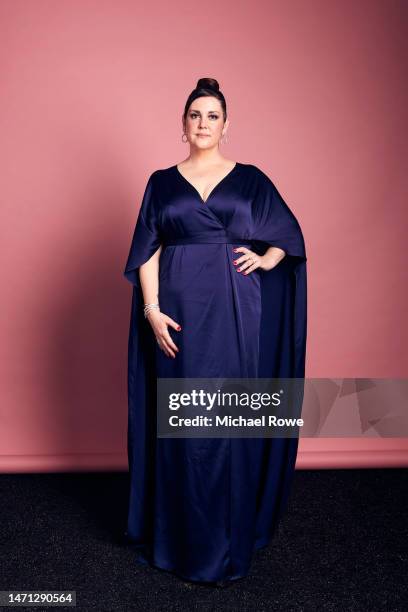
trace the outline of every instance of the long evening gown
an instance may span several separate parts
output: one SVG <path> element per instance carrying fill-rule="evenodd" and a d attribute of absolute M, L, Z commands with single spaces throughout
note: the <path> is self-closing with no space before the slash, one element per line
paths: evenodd
<path fill-rule="evenodd" d="M 205 201 L 175 165 L 152 173 L 146 186 L 124 273 L 133 286 L 128 358 L 128 448 L 130 489 L 127 537 L 137 551 L 137 560 L 172 572 L 188 580 L 208 582 L 229 581 L 245 576 L 249 572 L 253 551 L 269 543 L 286 505 L 294 470 L 298 444 L 298 438 L 158 438 L 156 434 L 156 378 L 255 377 L 303 378 L 305 369 L 307 302 L 305 245 L 299 223 L 268 176 L 256 166 L 237 162 L 233 168 L 213 189 Z M 143 298 L 138 273 L 140 268 L 163 244 L 159 265 L 159 308 L 182 326 L 180 333 L 169 326 L 168 331 L 180 350 L 175 359 L 169 358 L 158 346 L 150 325 L 143 315 Z M 245 246 L 262 255 L 270 245 L 280 247 L 287 254 L 270 272 L 257 269 L 247 275 L 237 271 L 232 261 L 243 254 L 232 252 L 235 246 Z"/>

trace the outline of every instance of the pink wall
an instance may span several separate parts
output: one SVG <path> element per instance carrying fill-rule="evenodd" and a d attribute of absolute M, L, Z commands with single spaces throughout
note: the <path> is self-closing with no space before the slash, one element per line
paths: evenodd
<path fill-rule="evenodd" d="M 407 160 L 406 124 L 408 101 L 406 78 L 407 41 L 404 36 L 408 7 L 404 0 L 384 1 L 227 1 L 214 7 L 177 2 L 10 0 L 0 4 L 1 208 L 2 315 L 0 319 L 1 385 L 0 471 L 126 467 L 126 358 L 131 288 L 122 274 L 143 189 L 151 171 L 184 160 L 188 150 L 181 140 L 181 115 L 186 98 L 200 76 L 217 77 L 228 102 L 231 125 L 223 154 L 232 159 L 256 164 L 272 178 L 301 223 L 308 249 L 309 325 L 307 375 L 312 377 L 407 377 L 407 280 L 405 259 Z M 407 464 L 407 440 L 303 440 L 297 467 Z"/>

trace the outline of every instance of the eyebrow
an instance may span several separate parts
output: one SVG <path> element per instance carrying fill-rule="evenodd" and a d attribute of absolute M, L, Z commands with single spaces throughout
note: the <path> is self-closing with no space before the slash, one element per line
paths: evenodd
<path fill-rule="evenodd" d="M 221 112 L 216 110 L 211 110 L 207 112 L 210 113 L 216 113 Z M 201 114 L 199 110 L 193 109 L 192 108 L 190 112 L 195 112 Z"/>

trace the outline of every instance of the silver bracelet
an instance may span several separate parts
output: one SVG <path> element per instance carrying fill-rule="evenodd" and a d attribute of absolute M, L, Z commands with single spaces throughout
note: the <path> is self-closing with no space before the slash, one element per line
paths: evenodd
<path fill-rule="evenodd" d="M 148 313 L 152 310 L 157 309 L 155 310 L 160 310 L 159 303 L 150 303 L 144 305 L 144 317 L 147 318 Z"/>

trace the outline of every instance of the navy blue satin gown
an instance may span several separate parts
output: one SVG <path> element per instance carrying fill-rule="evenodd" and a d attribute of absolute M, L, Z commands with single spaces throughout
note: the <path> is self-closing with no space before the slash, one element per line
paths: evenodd
<path fill-rule="evenodd" d="M 246 438 L 156 438 L 156 377 L 163 377 L 286 377 L 304 377 L 306 344 L 307 297 L 305 244 L 299 223 L 268 176 L 255 166 L 239 162 L 213 189 L 205 202 L 192 184 L 181 174 L 176 165 L 153 172 L 148 180 L 137 221 L 124 274 L 133 286 L 128 359 L 128 448 L 130 488 L 127 536 L 137 551 L 137 561 L 173 572 L 188 580 L 210 582 L 235 580 L 248 574 L 254 550 L 269 543 L 286 505 L 296 460 L 298 439 Z M 143 315 L 143 298 L 139 278 L 139 267 L 163 244 L 159 265 L 159 308 L 182 326 L 180 333 L 168 326 L 169 333 L 180 350 L 175 359 L 169 358 L 157 345 L 150 325 Z M 270 245 L 285 250 L 286 256 L 270 271 L 256 270 L 247 275 L 237 271 L 232 262 L 243 254 L 233 252 L 234 246 L 245 246 L 262 255 Z"/>

